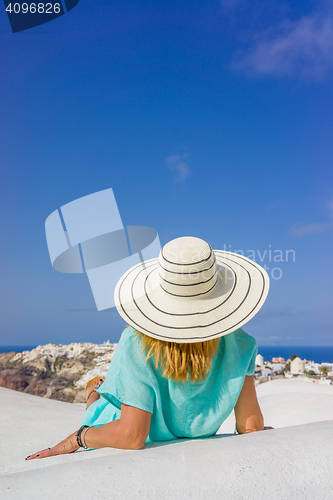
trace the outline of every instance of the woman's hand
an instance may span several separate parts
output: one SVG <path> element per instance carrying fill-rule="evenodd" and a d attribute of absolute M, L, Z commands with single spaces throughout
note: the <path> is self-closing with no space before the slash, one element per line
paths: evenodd
<path fill-rule="evenodd" d="M 77 431 L 76 431 L 58 444 L 54 447 L 45 449 L 38 452 L 27 457 L 26 460 L 39 459 L 62 454 L 66 454 L 71 453 L 79 449 L 79 445 L 77 444 L 76 435 Z"/>

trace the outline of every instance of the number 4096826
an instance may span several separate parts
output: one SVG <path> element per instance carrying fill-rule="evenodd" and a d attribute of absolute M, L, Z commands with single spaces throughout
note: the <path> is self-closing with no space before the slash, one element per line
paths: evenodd
<path fill-rule="evenodd" d="M 12 3 L 8 3 L 10 4 L 6 7 L 6 11 L 10 13 L 32 13 L 30 14 L 38 13 L 60 13 L 61 9 L 60 7 L 60 3 L 50 4 L 52 3 L 33 3 L 29 4 L 25 3 L 19 4 L 21 3 L 14 3 L 12 8 Z"/>

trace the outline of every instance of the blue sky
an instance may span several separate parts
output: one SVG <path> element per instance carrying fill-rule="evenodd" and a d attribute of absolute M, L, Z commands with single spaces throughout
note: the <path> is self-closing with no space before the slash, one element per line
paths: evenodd
<path fill-rule="evenodd" d="M 52 269 L 46 245 L 44 222 L 51 212 L 70 201 L 107 188 L 113 188 L 124 225 L 150 225 L 158 231 L 162 245 L 173 238 L 190 234 L 207 240 L 215 249 L 254 251 L 257 260 L 274 272 L 269 296 L 261 312 L 244 329 L 262 345 L 333 345 L 332 278 L 333 181 L 332 98 L 333 62 L 333 2 L 277 1 L 264 2 L 243 0 L 163 2 L 125 1 L 121 3 L 81 1 L 67 14 L 42 26 L 12 34 L 4 8 L 0 12 L 1 122 L 1 258 L 0 345 L 118 340 L 124 323 L 115 311 L 75 312 L 70 309 L 94 309 L 94 302 L 86 275 L 59 274 Z M 269 261 L 269 252 L 281 251 L 284 262 Z M 286 250 L 294 250 L 295 259 L 285 263 Z"/>

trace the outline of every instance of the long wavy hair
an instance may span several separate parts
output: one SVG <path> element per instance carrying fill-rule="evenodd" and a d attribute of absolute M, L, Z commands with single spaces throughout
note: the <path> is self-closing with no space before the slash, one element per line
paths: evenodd
<path fill-rule="evenodd" d="M 136 335 L 142 346 L 141 356 L 146 351 L 146 361 L 151 358 L 154 358 L 156 369 L 160 366 L 164 368 L 163 377 L 172 379 L 177 382 L 187 382 L 190 377 L 191 382 L 205 380 L 205 376 L 209 373 L 212 364 L 212 360 L 217 351 L 220 340 L 220 338 L 196 343 L 180 343 L 164 341 L 150 337 L 136 330 Z"/>

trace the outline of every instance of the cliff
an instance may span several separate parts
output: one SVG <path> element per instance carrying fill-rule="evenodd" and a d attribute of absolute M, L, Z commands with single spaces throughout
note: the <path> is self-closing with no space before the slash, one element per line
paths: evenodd
<path fill-rule="evenodd" d="M 6 388 L 46 398 L 69 402 L 85 402 L 84 388 L 87 382 L 94 376 L 105 376 L 117 345 L 108 342 L 103 344 L 79 343 L 73 343 L 69 345 L 62 345 L 48 344 L 44 346 L 39 346 L 31 351 L 25 351 L 21 353 L 6 353 L 0 354 L 0 387 Z"/>

